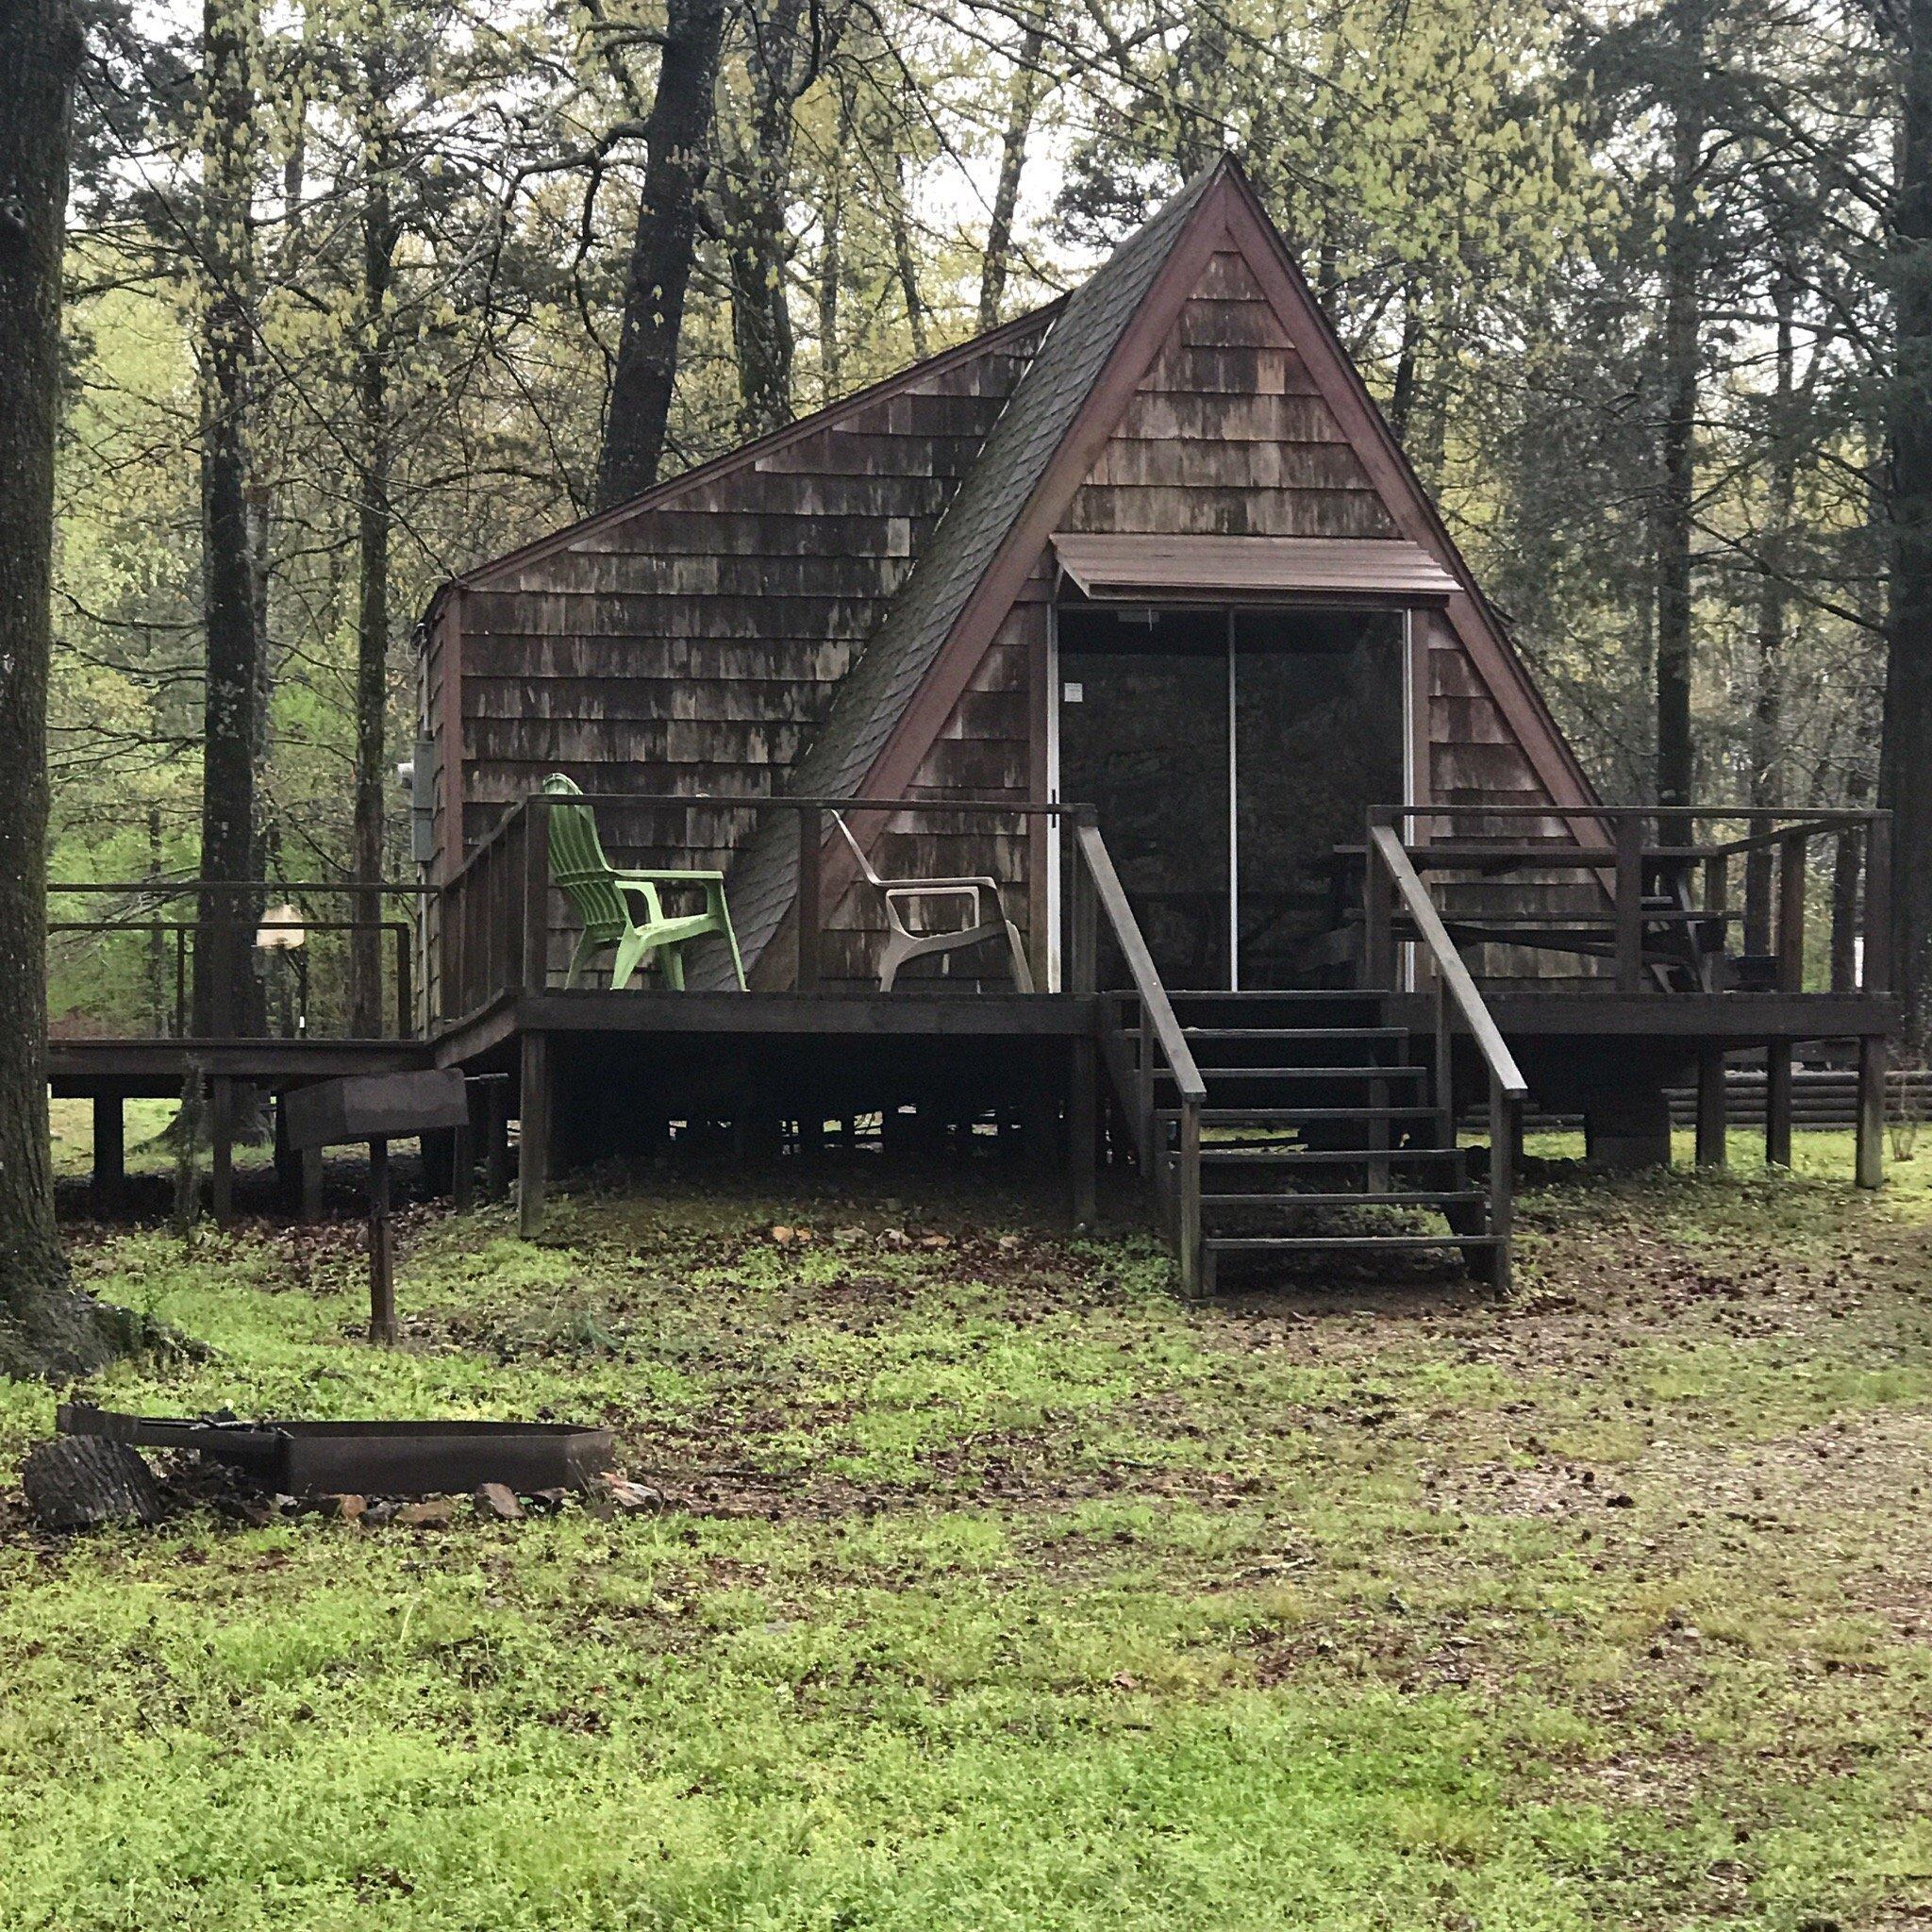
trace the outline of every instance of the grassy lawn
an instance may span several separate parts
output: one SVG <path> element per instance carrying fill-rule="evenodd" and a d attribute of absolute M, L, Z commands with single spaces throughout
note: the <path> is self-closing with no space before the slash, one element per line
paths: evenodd
<path fill-rule="evenodd" d="M 1140 1237 L 1074 1241 L 1014 1198 L 837 1191 L 768 1199 L 669 1184 L 565 1198 L 541 1246 L 519 1242 L 503 1212 L 405 1218 L 401 1290 L 409 1341 L 388 1355 L 362 1344 L 358 1231 L 78 1237 L 81 1271 L 214 1345 L 212 1360 L 110 1374 L 91 1392 L 130 1407 L 577 1417 L 610 1424 L 662 1513 L 369 1530 L 311 1516 L 252 1528 L 211 1514 L 64 1542 L 0 1527 L 0 1924 L 8 1930 L 550 1928 L 1028 1928 L 1921 1926 L 1932 1912 L 1932 1149 L 1874 1199 L 1853 1192 L 1844 1137 L 1802 1136 L 1800 1173 L 1547 1186 L 1525 1197 L 1520 1292 L 1504 1307 L 1457 1287 L 1180 1307 Z M 0 1382 L 0 1472 L 52 1423 L 47 1392 Z"/>

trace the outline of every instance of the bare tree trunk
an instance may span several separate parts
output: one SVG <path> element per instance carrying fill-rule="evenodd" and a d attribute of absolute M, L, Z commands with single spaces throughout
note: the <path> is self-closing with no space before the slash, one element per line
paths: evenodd
<path fill-rule="evenodd" d="M 1757 601 L 1755 688 L 1749 737 L 1749 801 L 1754 807 L 1774 808 L 1783 803 L 1782 760 L 1782 659 L 1789 601 L 1785 580 L 1790 532 L 1795 506 L 1797 464 L 1791 407 L 1795 374 L 1792 320 L 1795 288 L 1788 269 L 1781 269 L 1774 286 L 1776 375 L 1772 430 L 1774 446 L 1764 532 L 1760 547 L 1764 566 Z M 1748 953 L 1763 956 L 1771 950 L 1772 855 L 1768 846 L 1746 855 L 1743 946 Z"/>
<path fill-rule="evenodd" d="M 0 790 L 0 1008 L 8 1018 L 0 1032 L 0 1373 L 68 1374 L 97 1367 L 126 1337 L 115 1315 L 71 1291 L 55 1224 L 47 1113 L 45 961 L 46 701 L 52 638 L 50 600 L 55 447 L 58 406 L 63 217 L 67 199 L 73 81 L 81 51 L 80 30 L 66 0 L 0 0 L 0 44 L 7 48 L 7 79 L 0 95 L 0 758 L 8 780 Z"/>
<path fill-rule="evenodd" d="M 1680 0 L 1672 142 L 1672 207 L 1664 250 L 1665 307 L 1661 345 L 1663 412 L 1659 443 L 1661 477 L 1657 514 L 1657 553 L 1656 694 L 1657 724 L 1656 784 L 1658 804 L 1690 804 L 1692 792 L 1691 684 L 1692 658 L 1691 552 L 1695 485 L 1695 437 L 1699 395 L 1702 239 L 1695 201 L 1706 131 L 1702 84 L 1707 0 Z"/>
<path fill-rule="evenodd" d="M 904 157 L 894 155 L 894 188 L 891 216 L 896 266 L 915 359 L 923 359 L 928 353 L 925 309 L 918 284 L 917 266 L 911 240 L 904 186 Z"/>
<path fill-rule="evenodd" d="M 835 401 L 842 387 L 842 352 L 841 341 L 841 305 L 843 274 L 844 208 L 846 175 L 845 157 L 852 132 L 852 101 L 849 93 L 841 91 L 836 152 L 824 217 L 823 244 L 820 255 L 817 301 L 822 405 Z"/>
<path fill-rule="evenodd" d="M 990 218 L 979 299 L 979 328 L 985 332 L 997 326 L 1010 265 L 1013 225 L 1030 130 L 1044 84 L 1040 69 L 1044 39 L 1043 27 L 1035 24 L 1026 30 L 1010 87 L 1008 117 L 1003 135 L 1000 171 Z"/>
<path fill-rule="evenodd" d="M 365 53 L 368 125 L 364 129 L 362 228 L 365 317 L 358 391 L 361 469 L 358 512 L 358 608 L 354 809 L 351 868 L 354 877 L 373 881 L 383 877 L 390 611 L 391 436 L 387 377 L 391 342 L 385 316 L 398 237 L 389 189 L 390 144 L 387 138 L 387 87 L 382 50 L 372 43 Z M 383 914 L 380 892 L 358 893 L 355 916 L 367 929 L 355 933 L 351 952 L 351 1030 L 360 1038 L 375 1038 L 383 1033 L 382 934 L 373 929 Z"/>
<path fill-rule="evenodd" d="M 747 154 L 724 194 L 726 247 L 731 268 L 733 333 L 740 385 L 739 429 L 748 440 L 783 425 L 791 419 L 794 341 L 785 277 L 791 252 L 787 225 L 796 101 L 817 72 L 818 53 L 801 34 L 806 0 L 768 0 L 748 9 L 748 60 L 754 93 Z"/>
<path fill-rule="evenodd" d="M 261 744 L 262 661 L 255 560 L 258 545 L 251 498 L 254 242 L 252 217 L 254 82 L 258 27 L 251 0 L 206 0 L 203 47 L 207 92 L 203 122 L 203 215 L 198 241 L 204 282 L 202 457 L 204 616 L 207 636 L 201 872 L 205 878 L 234 881 L 255 877 L 258 860 L 255 778 Z M 251 939 L 259 906 L 228 893 L 203 893 L 198 906 L 195 949 L 195 1024 L 202 1034 L 236 1034 L 245 1030 L 252 989 Z"/>
<path fill-rule="evenodd" d="M 1879 801 L 1894 817 L 1893 960 L 1908 1046 L 1923 1053 L 1932 1024 L 1932 0 L 1908 0 L 1899 9 L 1903 104 L 1892 226 L 1898 242 L 1894 276 L 1896 356 L 1890 417 L 1890 506 L 1893 549 L 1892 599 L 1884 711 Z"/>
<path fill-rule="evenodd" d="M 717 71 L 724 17 L 724 0 L 671 0 L 657 87 L 645 125 L 646 169 L 626 282 L 623 327 L 605 427 L 597 496 L 603 508 L 621 502 L 648 488 L 657 479 L 676 374 L 680 335 L 696 240 L 697 199 L 708 170 Z"/>
<path fill-rule="evenodd" d="M 155 928 L 149 933 L 147 970 L 150 1031 L 158 1038 L 165 1038 L 171 1030 L 171 1006 L 168 996 L 169 935 L 161 929 L 161 917 L 166 902 L 156 901 L 150 913 Z M 160 808 L 151 805 L 146 812 L 147 876 L 158 879 L 165 864 Z"/>
<path fill-rule="evenodd" d="M 1858 981 L 1857 951 L 1860 885 L 1865 841 L 1862 832 L 1848 829 L 1837 840 L 1833 857 L 1830 987 L 1835 993 L 1854 991 Z M 1847 777 L 1843 803 L 1849 808 L 1861 808 L 1870 797 L 1870 779 L 1865 770 L 1856 765 Z"/>
<path fill-rule="evenodd" d="M 1412 268 L 1405 276 L 1403 288 L 1403 319 L 1396 369 L 1388 414 L 1390 425 L 1398 441 L 1406 443 L 1409 432 L 1416 393 L 1419 357 L 1423 339 L 1422 311 L 1418 275 Z"/>

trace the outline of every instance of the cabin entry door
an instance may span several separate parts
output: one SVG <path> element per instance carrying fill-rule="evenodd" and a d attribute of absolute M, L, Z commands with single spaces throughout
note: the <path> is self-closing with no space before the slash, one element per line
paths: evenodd
<path fill-rule="evenodd" d="M 1162 979 L 1173 990 L 1246 990 L 1320 985 L 1335 973 L 1334 935 L 1345 911 L 1335 849 L 1362 844 L 1369 807 L 1411 800 L 1407 625 L 1401 612 L 1134 610 L 1061 607 L 1058 613 L 1052 771 L 1058 797 L 1096 807 L 1099 825 Z M 1102 960 L 1118 984 L 1121 964 Z"/>

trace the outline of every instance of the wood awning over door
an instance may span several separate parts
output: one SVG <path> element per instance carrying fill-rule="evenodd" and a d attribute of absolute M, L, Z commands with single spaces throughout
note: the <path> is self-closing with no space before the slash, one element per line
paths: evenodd
<path fill-rule="evenodd" d="M 1051 539 L 1065 576 L 1090 599 L 1106 602 L 1179 601 L 1193 603 L 1301 602 L 1407 606 L 1441 605 L 1459 586 L 1457 578 L 1421 545 L 1405 540 L 1086 534 L 1060 533 Z"/>

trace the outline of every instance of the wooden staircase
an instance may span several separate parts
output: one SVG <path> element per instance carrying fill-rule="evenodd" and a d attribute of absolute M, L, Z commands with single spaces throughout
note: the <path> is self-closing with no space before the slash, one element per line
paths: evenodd
<path fill-rule="evenodd" d="M 1408 1029 L 1386 1023 L 1387 996 L 1373 991 L 1174 993 L 1169 997 L 1206 1091 L 1200 1108 L 1198 1282 L 1210 1293 L 1229 1275 L 1270 1279 L 1302 1257 L 1325 1257 L 1352 1263 L 1353 1274 L 1395 1257 L 1457 1257 L 1478 1277 L 1495 1281 L 1507 1248 L 1507 1219 L 1457 1141 L 1448 1083 L 1432 1064 L 1417 1062 Z M 1141 1147 L 1163 1202 L 1180 1188 L 1182 1117 L 1175 1074 L 1153 1049 L 1153 1030 L 1141 1024 L 1138 993 L 1120 996 L 1118 1048 L 1110 1058 L 1147 1106 Z"/>
<path fill-rule="evenodd" d="M 1367 922 L 1359 989 L 1172 993 L 1162 985 L 1097 828 L 1085 815 L 1073 825 L 1069 945 L 1070 985 L 1093 989 L 1097 927 L 1105 920 L 1126 966 L 1131 990 L 1102 996 L 1098 1043 L 1189 1293 L 1212 1291 L 1225 1268 L 1315 1255 L 1386 1260 L 1421 1254 L 1453 1256 L 1502 1290 L 1510 1276 L 1515 1145 L 1527 1087 L 1406 850 L 1389 824 L 1372 824 L 1367 854 Z M 1490 1142 L 1481 1174 L 1457 1142 L 1456 1038 L 1466 1038 L 1488 1086 Z M 1433 1026 L 1424 1036 L 1392 1023 L 1397 939 L 1411 941 L 1419 981 L 1433 993 Z M 1091 1138 L 1091 1118 L 1074 1130 Z"/>

